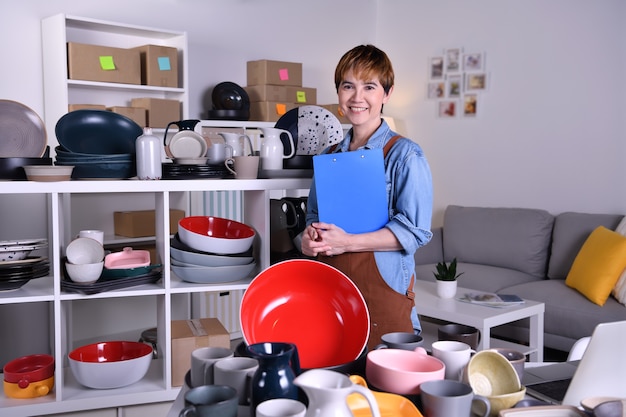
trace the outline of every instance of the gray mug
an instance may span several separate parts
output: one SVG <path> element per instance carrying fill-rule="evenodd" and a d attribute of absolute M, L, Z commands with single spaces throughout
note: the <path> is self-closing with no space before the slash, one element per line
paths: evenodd
<path fill-rule="evenodd" d="M 406 332 L 394 332 L 385 334 L 381 338 L 382 343 L 376 346 L 375 349 L 386 348 L 407 350 L 414 351 L 418 346 L 422 346 L 423 342 L 423 337 L 414 333 Z"/>
<path fill-rule="evenodd" d="M 483 417 L 489 416 L 490 412 L 490 404 L 487 398 L 474 394 L 471 386 L 461 382 L 443 379 L 427 381 L 420 384 L 420 396 L 425 417 L 441 417 L 464 416 L 477 415 Z"/>
<path fill-rule="evenodd" d="M 220 385 L 204 385 L 190 389 L 184 395 L 185 407 L 179 412 L 179 417 L 237 417 L 238 413 L 238 396 L 236 390 L 230 386 Z"/>
<path fill-rule="evenodd" d="M 476 328 L 469 326 L 458 324 L 447 324 L 438 327 L 438 340 L 443 341 L 457 341 L 465 343 L 469 345 L 472 350 L 477 350 L 480 342 L 480 331 Z"/>

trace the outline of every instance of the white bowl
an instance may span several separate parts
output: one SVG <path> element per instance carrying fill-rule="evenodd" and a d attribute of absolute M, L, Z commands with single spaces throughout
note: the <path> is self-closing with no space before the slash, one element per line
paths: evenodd
<path fill-rule="evenodd" d="M 254 260 L 254 256 L 238 256 L 218 255 L 204 254 L 184 251 L 170 246 L 170 253 L 172 260 L 187 264 L 182 266 L 187 266 L 191 265 L 196 266 L 200 266 L 217 267 L 226 266 L 245 265 L 250 263 Z"/>
<path fill-rule="evenodd" d="M 181 242 L 192 248 L 200 251 L 218 254 L 233 254 L 245 252 L 251 247 L 255 236 L 255 230 L 247 225 L 233 220 L 211 216 L 192 216 L 185 217 L 179 221 L 178 234 Z"/>
<path fill-rule="evenodd" d="M 23 166 L 27 179 L 33 181 L 42 181 L 46 182 L 57 181 L 66 181 L 71 179 L 71 176 L 74 166 L 64 165 L 66 166 L 38 165 Z"/>
<path fill-rule="evenodd" d="M 96 240 L 89 238 L 76 238 L 67 245 L 66 252 L 67 260 L 73 264 L 94 264 L 103 261 L 105 254 L 103 246 Z"/>
<path fill-rule="evenodd" d="M 97 263 L 83 264 L 74 264 L 67 262 L 65 266 L 67 271 L 68 275 L 73 282 L 85 284 L 96 282 L 102 274 L 104 263 L 103 261 Z"/>
<path fill-rule="evenodd" d="M 216 267 L 203 267 L 181 266 L 172 264 L 171 269 L 176 275 L 184 281 L 188 282 L 206 284 L 211 284 L 232 282 L 248 278 L 256 266 L 256 262 L 253 262 L 247 265 L 240 265 Z"/>
<path fill-rule="evenodd" d="M 152 358 L 153 352 L 152 347 L 140 342 L 118 341 L 111 341 L 82 346 L 72 351 L 68 356 L 70 367 L 77 381 L 86 387 L 98 389 L 110 389 L 122 387 L 132 384 L 142 379 L 148 371 Z"/>

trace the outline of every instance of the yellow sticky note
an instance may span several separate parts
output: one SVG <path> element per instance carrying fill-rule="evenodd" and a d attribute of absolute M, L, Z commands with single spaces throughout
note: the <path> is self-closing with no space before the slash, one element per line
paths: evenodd
<path fill-rule="evenodd" d="M 101 68 L 106 71 L 110 70 L 114 70 L 116 69 L 114 61 L 112 56 L 100 56 L 99 59 Z"/>
<path fill-rule="evenodd" d="M 300 103 L 306 103 L 306 92 L 304 91 L 297 91 L 296 94 L 297 102 Z"/>
<path fill-rule="evenodd" d="M 279 115 L 284 115 L 286 112 L 286 105 L 282 103 L 277 103 L 276 106 L 276 113 Z"/>

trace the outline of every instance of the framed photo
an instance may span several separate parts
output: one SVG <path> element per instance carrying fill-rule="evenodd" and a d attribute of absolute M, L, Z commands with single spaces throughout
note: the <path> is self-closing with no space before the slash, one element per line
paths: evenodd
<path fill-rule="evenodd" d="M 487 90 L 487 86 L 488 78 L 486 73 L 482 72 L 480 73 L 468 73 L 464 76 L 466 77 L 465 84 L 466 91 L 483 91 Z"/>
<path fill-rule="evenodd" d="M 442 81 L 437 81 L 433 82 L 429 82 L 428 85 L 427 97 L 430 99 L 436 99 L 443 98 L 445 93 L 445 83 Z"/>
<path fill-rule="evenodd" d="M 438 56 L 436 57 L 431 57 L 429 61 L 429 78 L 433 80 L 443 79 L 444 71 L 444 60 L 443 56 Z"/>
<path fill-rule="evenodd" d="M 465 94 L 463 98 L 463 117 L 476 117 L 478 109 L 479 102 L 477 94 L 471 93 L 473 94 Z"/>
<path fill-rule="evenodd" d="M 460 98 L 462 90 L 463 80 L 463 76 L 459 74 L 457 75 L 448 75 L 446 81 L 446 98 Z"/>
<path fill-rule="evenodd" d="M 463 55 L 462 59 L 463 65 L 463 71 L 485 71 L 485 53 L 467 53 Z"/>
<path fill-rule="evenodd" d="M 438 102 L 438 116 L 441 118 L 453 118 L 457 116 L 458 110 L 458 100 L 442 100 Z"/>
<path fill-rule="evenodd" d="M 462 48 L 453 48 L 451 49 L 447 49 L 444 54 L 445 60 L 444 65 L 445 63 L 445 73 L 456 73 L 461 71 L 461 60 Z"/>

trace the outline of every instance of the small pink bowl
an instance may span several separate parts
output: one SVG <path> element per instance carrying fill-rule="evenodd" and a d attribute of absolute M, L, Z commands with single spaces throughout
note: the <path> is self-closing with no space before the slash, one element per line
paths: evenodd
<path fill-rule="evenodd" d="M 426 381 L 444 379 L 445 367 L 444 363 L 435 357 L 429 356 L 424 348 L 418 347 L 413 351 L 394 349 L 380 349 L 372 351 L 367 354 L 366 369 L 366 378 L 371 385 L 384 391 L 402 395 L 415 395 L 420 393 L 419 385 Z"/>
<path fill-rule="evenodd" d="M 104 262 L 104 267 L 108 269 L 126 269 L 142 267 L 150 265 L 150 252 L 146 250 L 134 250 L 130 247 L 126 247 L 120 252 L 116 252 L 106 255 Z"/>

